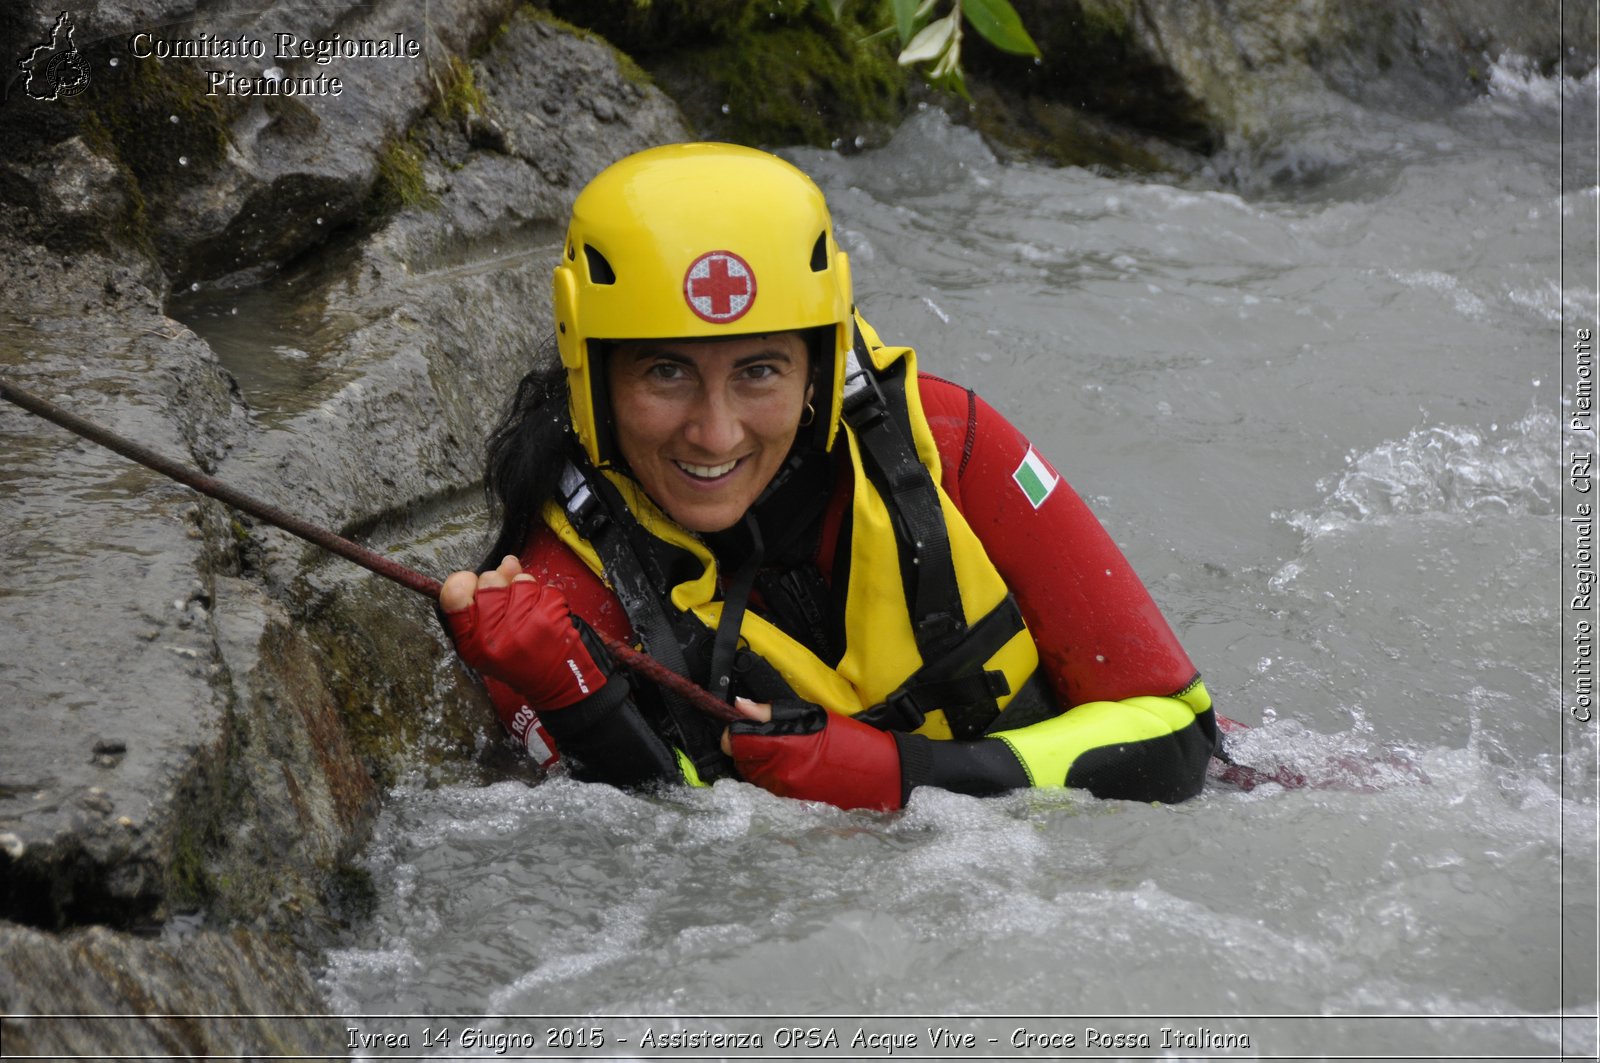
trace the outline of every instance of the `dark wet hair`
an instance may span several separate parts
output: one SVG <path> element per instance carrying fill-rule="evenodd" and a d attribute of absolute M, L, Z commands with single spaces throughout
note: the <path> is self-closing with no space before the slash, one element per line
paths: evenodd
<path fill-rule="evenodd" d="M 513 399 L 487 438 L 483 485 L 492 516 L 499 516 L 499 532 L 480 569 L 493 568 L 507 554 L 520 555 L 533 528 L 538 524 L 543 503 L 555 497 L 572 438 L 568 408 L 569 384 L 552 336 L 542 344 L 536 366 L 521 379 Z"/>

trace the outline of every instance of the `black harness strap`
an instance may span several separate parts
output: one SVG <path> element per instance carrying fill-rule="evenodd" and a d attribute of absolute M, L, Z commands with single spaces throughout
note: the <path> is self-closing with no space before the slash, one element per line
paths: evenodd
<path fill-rule="evenodd" d="M 975 738 L 991 728 L 1001 715 L 997 699 L 1013 693 L 1003 672 L 985 669 L 983 665 L 1026 625 L 1012 595 L 970 627 L 966 624 L 947 527 L 933 476 L 916 452 L 908 422 L 905 371 L 876 374 L 858 327 L 855 346 L 847 361 L 843 415 L 861 444 L 866 470 L 888 499 L 903 557 L 910 559 L 907 597 L 922 666 L 881 703 L 855 716 L 880 728 L 910 731 L 920 726 L 929 711 L 943 708 L 954 738 Z M 1013 698 L 1004 716 L 1050 712 L 1050 698 L 1042 695 L 1043 685 L 1029 682 Z"/>
<path fill-rule="evenodd" d="M 1037 669 L 1013 695 L 1006 708 L 990 721 L 982 733 L 991 734 L 1000 731 L 1018 729 L 1060 715 L 1062 710 L 1058 704 L 1042 669 Z"/>
<path fill-rule="evenodd" d="M 646 652 L 673 672 L 692 679 L 678 632 L 663 607 L 660 588 L 666 586 L 665 578 L 646 553 L 635 549 L 625 530 L 634 522 L 617 490 L 602 477 L 590 475 L 570 460 L 562 475 L 560 488 L 567 516 L 580 535 L 595 547 L 608 579 Z M 728 761 L 720 749 L 720 728 L 671 691 L 658 686 L 657 691 L 682 751 L 689 757 L 703 778 L 711 779 L 728 774 Z"/>
<path fill-rule="evenodd" d="M 713 694 L 731 703 L 734 696 L 732 680 L 742 621 L 748 606 L 750 593 L 764 555 L 763 543 L 758 521 L 748 513 L 744 522 L 752 540 L 751 553 L 740 567 L 729 579 L 724 589 L 722 609 L 714 639 L 711 658 L 710 689 Z"/>
<path fill-rule="evenodd" d="M 870 360 L 858 328 L 855 347 L 847 363 L 842 415 L 859 440 L 868 472 L 889 500 L 903 554 L 909 557 L 908 598 L 917 646 L 925 662 L 942 656 L 962 639 L 966 627 L 948 534 L 932 475 L 919 458 L 905 426 L 890 412 L 906 409 L 904 372 L 879 377 L 870 367 Z"/>

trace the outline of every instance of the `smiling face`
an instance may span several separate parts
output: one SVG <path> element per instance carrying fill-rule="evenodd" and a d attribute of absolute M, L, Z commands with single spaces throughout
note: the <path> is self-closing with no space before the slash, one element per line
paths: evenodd
<path fill-rule="evenodd" d="M 695 532 L 719 532 L 738 522 L 784 463 L 797 434 L 802 413 L 811 396 L 807 346 L 798 332 L 714 341 L 632 341 L 619 344 L 608 359 L 608 378 L 617 446 L 633 474 L 651 498 L 680 525 Z"/>

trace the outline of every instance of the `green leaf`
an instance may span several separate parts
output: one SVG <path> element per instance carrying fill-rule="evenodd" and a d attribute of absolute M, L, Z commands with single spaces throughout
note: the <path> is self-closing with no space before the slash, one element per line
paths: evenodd
<path fill-rule="evenodd" d="M 1040 52 L 1009 0 L 960 0 L 960 9 L 977 32 L 997 48 L 1011 53 L 1040 57 Z"/>
<path fill-rule="evenodd" d="M 849 0 L 827 0 L 827 6 L 830 12 L 833 22 L 837 23 L 842 16 L 844 8 Z"/>
<path fill-rule="evenodd" d="M 950 15 L 932 22 L 915 35 L 898 57 L 899 65 L 909 65 L 938 58 L 946 53 L 952 41 L 959 39 L 959 25 L 960 13 L 958 9 L 951 11 Z"/>

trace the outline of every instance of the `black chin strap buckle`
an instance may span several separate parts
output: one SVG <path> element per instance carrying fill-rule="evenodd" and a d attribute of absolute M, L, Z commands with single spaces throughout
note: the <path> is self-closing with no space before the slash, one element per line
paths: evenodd
<path fill-rule="evenodd" d="M 569 461 L 564 467 L 559 483 L 559 490 L 562 500 L 562 505 L 569 519 L 585 538 L 593 538 L 592 532 L 598 531 L 605 521 L 604 511 L 599 507 L 599 500 L 584 474 L 576 465 Z"/>
<path fill-rule="evenodd" d="M 847 362 L 841 409 L 841 417 L 859 432 L 873 428 L 888 415 L 888 403 L 875 374 L 861 363 L 852 350 Z"/>

